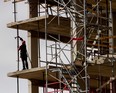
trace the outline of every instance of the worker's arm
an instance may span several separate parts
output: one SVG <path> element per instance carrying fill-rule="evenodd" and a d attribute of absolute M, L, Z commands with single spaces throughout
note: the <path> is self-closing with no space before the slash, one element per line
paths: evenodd
<path fill-rule="evenodd" d="M 21 45 L 18 49 L 18 52 L 21 48 Z"/>
<path fill-rule="evenodd" d="M 22 41 L 24 40 L 19 36 L 18 36 L 16 37 L 15 38 L 15 39 L 18 38 Z"/>
<path fill-rule="evenodd" d="M 19 35 L 18 37 L 22 42 L 23 40 Z"/>

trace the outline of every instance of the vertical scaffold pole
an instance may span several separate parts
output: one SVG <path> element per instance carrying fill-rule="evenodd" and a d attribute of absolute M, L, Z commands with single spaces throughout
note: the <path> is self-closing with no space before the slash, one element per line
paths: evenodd
<path fill-rule="evenodd" d="M 17 69 L 19 72 L 19 50 L 18 52 L 19 44 L 19 38 L 17 38 Z M 19 77 L 17 75 L 17 93 L 19 93 Z M 19 32 L 18 27 L 17 25 L 17 36 L 19 36 Z"/>
<path fill-rule="evenodd" d="M 83 0 L 84 14 L 84 19 L 83 17 L 84 21 L 84 45 L 85 49 L 84 47 L 85 51 L 84 49 L 85 61 L 85 87 L 86 93 L 88 93 L 88 80 L 87 67 L 87 59 L 86 61 L 87 55 L 87 46 L 86 42 L 87 40 L 86 33 L 87 35 L 86 30 L 86 21 L 87 23 L 86 14 L 86 0 Z"/>
<path fill-rule="evenodd" d="M 45 86 L 46 84 L 45 89 L 45 93 L 48 93 L 48 75 L 47 77 L 48 73 L 48 69 L 47 56 L 47 1 L 45 0 L 45 17 L 46 15 L 45 20 L 45 40 L 46 52 L 46 71 L 45 72 L 46 82 Z"/>
<path fill-rule="evenodd" d="M 17 38 L 17 70 L 19 71 L 19 53 L 18 49 L 19 45 L 19 38 Z M 14 2 L 14 22 L 18 21 L 17 20 L 16 12 L 17 14 L 16 9 L 16 0 L 14 0 L 13 4 Z M 19 77 L 17 75 L 17 93 L 19 93 Z M 19 36 L 19 32 L 18 25 L 17 26 L 17 37 Z"/>
<path fill-rule="evenodd" d="M 111 30 L 109 32 L 109 36 L 113 37 L 111 36 L 113 36 L 113 31 L 114 33 L 113 28 L 113 21 L 112 8 L 112 0 L 109 0 L 110 6 L 109 4 L 110 8 L 109 19 L 109 27 L 111 27 Z M 110 50 L 110 52 L 112 55 L 112 60 L 111 58 L 112 66 L 112 77 L 109 79 L 114 79 L 114 63 L 113 56 L 114 52 L 113 45 L 114 47 L 113 38 L 112 38 L 108 40 L 110 41 L 109 42 L 112 47 L 108 49 Z M 115 93 L 116 92 L 115 87 L 115 80 L 111 82 L 110 85 L 110 91 L 111 93 Z"/>
<path fill-rule="evenodd" d="M 111 28 L 110 33 L 109 31 L 109 36 L 113 37 L 111 36 L 113 36 L 113 21 L 112 8 L 112 0 L 109 0 L 110 5 L 110 9 L 109 20 L 109 25 Z M 113 45 L 113 38 L 111 38 L 110 40 L 109 38 L 110 45 L 113 46 L 109 49 L 111 54 L 112 54 L 112 58 L 113 56 L 114 51 L 113 47 L 114 43 Z M 112 61 L 112 75 L 114 78 L 114 61 Z"/>

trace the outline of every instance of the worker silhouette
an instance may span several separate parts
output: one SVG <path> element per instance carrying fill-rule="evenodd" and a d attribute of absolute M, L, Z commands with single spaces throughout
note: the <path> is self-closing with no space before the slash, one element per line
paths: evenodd
<path fill-rule="evenodd" d="M 18 37 L 21 41 L 22 43 L 18 49 L 19 52 L 20 50 L 20 56 L 22 61 L 23 69 L 23 70 L 28 69 L 27 54 L 26 43 L 25 42 L 22 38 L 18 36 Z"/>

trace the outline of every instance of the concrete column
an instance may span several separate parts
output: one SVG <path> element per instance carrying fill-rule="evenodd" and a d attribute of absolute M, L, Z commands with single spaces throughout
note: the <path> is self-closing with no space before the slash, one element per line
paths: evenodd
<path fill-rule="evenodd" d="M 77 15 L 75 11 L 83 10 L 79 6 L 76 6 L 76 7 L 74 6 L 74 2 L 77 3 L 78 5 L 82 6 L 79 0 L 73 0 L 73 2 L 71 3 L 71 6 L 73 8 L 73 11 L 74 13 L 73 13 L 73 18 L 71 18 L 71 28 L 73 29 L 71 30 L 71 36 L 72 38 L 77 38 L 78 37 L 78 38 L 83 36 L 83 31 L 81 33 L 78 33 L 81 28 L 81 27 L 77 27 L 77 25 L 76 24 L 79 23 L 80 21 L 79 22 L 80 18 L 79 18 L 79 15 Z M 77 51 L 81 52 L 82 53 L 82 50 L 79 49 L 81 48 L 81 44 L 83 43 L 81 41 L 75 40 L 73 40 L 71 45 L 73 49 L 73 52 L 71 53 L 72 54 L 72 57 L 71 58 L 72 58 L 72 62 L 76 61 L 77 59 L 76 59 L 78 55 L 78 58 L 82 58 L 82 56 L 81 55 L 77 53 Z M 78 34 L 77 33 L 78 33 Z"/>
<path fill-rule="evenodd" d="M 38 59 L 38 32 L 36 31 L 30 30 L 32 31 L 28 31 L 28 40 L 29 52 L 31 59 L 31 66 L 32 68 L 37 67 L 38 67 L 38 62 L 39 64 Z M 38 0 L 29 0 L 29 18 L 37 17 L 38 15 Z M 28 84 L 29 92 L 30 93 L 39 93 L 39 89 L 38 85 L 35 85 L 34 82 L 35 81 L 29 80 Z"/>
<path fill-rule="evenodd" d="M 39 41 L 38 38 L 38 32 L 34 31 L 28 31 L 28 44 L 29 52 L 31 59 L 31 68 L 38 67 L 39 66 L 38 63 L 39 63 L 38 60 L 38 48 L 39 50 L 38 41 Z"/>
<path fill-rule="evenodd" d="M 29 80 L 28 87 L 29 89 L 29 93 L 39 93 L 39 88 L 37 84 L 36 86 L 37 81 L 35 80 Z"/>
<path fill-rule="evenodd" d="M 39 64 L 38 59 L 38 55 L 39 57 L 38 53 L 39 45 L 38 47 L 39 42 L 38 38 L 39 36 L 39 32 L 38 34 L 39 30 L 38 32 L 36 31 L 30 30 L 32 31 L 28 31 L 28 45 L 29 43 L 28 47 L 29 45 L 30 54 L 32 62 L 32 69 L 34 67 L 38 67 L 38 62 Z M 37 17 L 38 15 L 38 0 L 29 0 L 29 18 Z"/>

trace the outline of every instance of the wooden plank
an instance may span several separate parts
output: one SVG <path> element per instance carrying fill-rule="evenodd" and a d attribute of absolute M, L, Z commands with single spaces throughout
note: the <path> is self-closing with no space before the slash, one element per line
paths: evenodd
<path fill-rule="evenodd" d="M 43 74 L 45 74 L 46 67 L 36 67 L 38 68 L 33 68 L 25 70 L 17 71 L 8 73 L 7 76 L 10 77 L 15 77 L 15 79 L 18 75 L 19 78 L 28 79 L 40 80 L 44 80 L 42 79 L 45 78 Z M 48 80 L 49 82 L 53 82 L 58 81 L 56 80 L 50 76 L 48 74 Z M 49 72 L 49 74 L 51 74 L 56 77 L 56 73 Z M 48 69 L 53 68 L 49 66 Z"/>
<path fill-rule="evenodd" d="M 42 73 L 45 69 L 45 67 L 40 67 L 42 68 L 35 68 L 24 70 L 13 72 L 8 73 L 7 76 L 10 77 L 15 77 L 19 76 L 19 78 L 29 79 L 33 78 L 36 79 L 40 79 L 38 78 L 43 79 L 41 78 L 42 74 L 41 71 Z"/>
<path fill-rule="evenodd" d="M 116 38 L 116 36 L 104 36 L 99 38 L 99 40 L 108 40 L 108 39 L 113 39 Z M 93 41 L 96 40 L 95 37 L 96 37 L 96 35 L 91 35 L 91 38 L 90 39 L 93 39 Z M 98 39 L 97 40 L 98 40 Z"/>
<path fill-rule="evenodd" d="M 116 38 L 116 36 L 110 36 L 106 37 L 100 37 L 100 40 L 109 39 Z"/>
<path fill-rule="evenodd" d="M 46 18 L 46 16 L 42 16 L 40 17 L 36 17 L 28 19 L 15 22 L 8 23 L 7 26 L 9 28 L 16 28 L 17 25 L 26 24 L 27 23 L 31 23 L 36 21 L 36 22 L 40 20 L 42 20 Z M 48 16 L 47 17 L 48 19 Z"/>
<path fill-rule="evenodd" d="M 4 2 L 7 2 L 12 0 L 4 0 Z"/>
<path fill-rule="evenodd" d="M 15 0 L 16 3 L 23 1 L 26 1 L 24 0 Z M 4 0 L 4 2 L 7 2 L 12 0 Z"/>
<path fill-rule="evenodd" d="M 106 48 L 112 48 L 116 49 L 116 46 L 110 46 L 110 45 L 98 44 L 100 45 L 96 44 L 94 45 L 90 43 L 87 43 L 87 45 L 95 46 L 98 47 L 98 46 Z"/>

